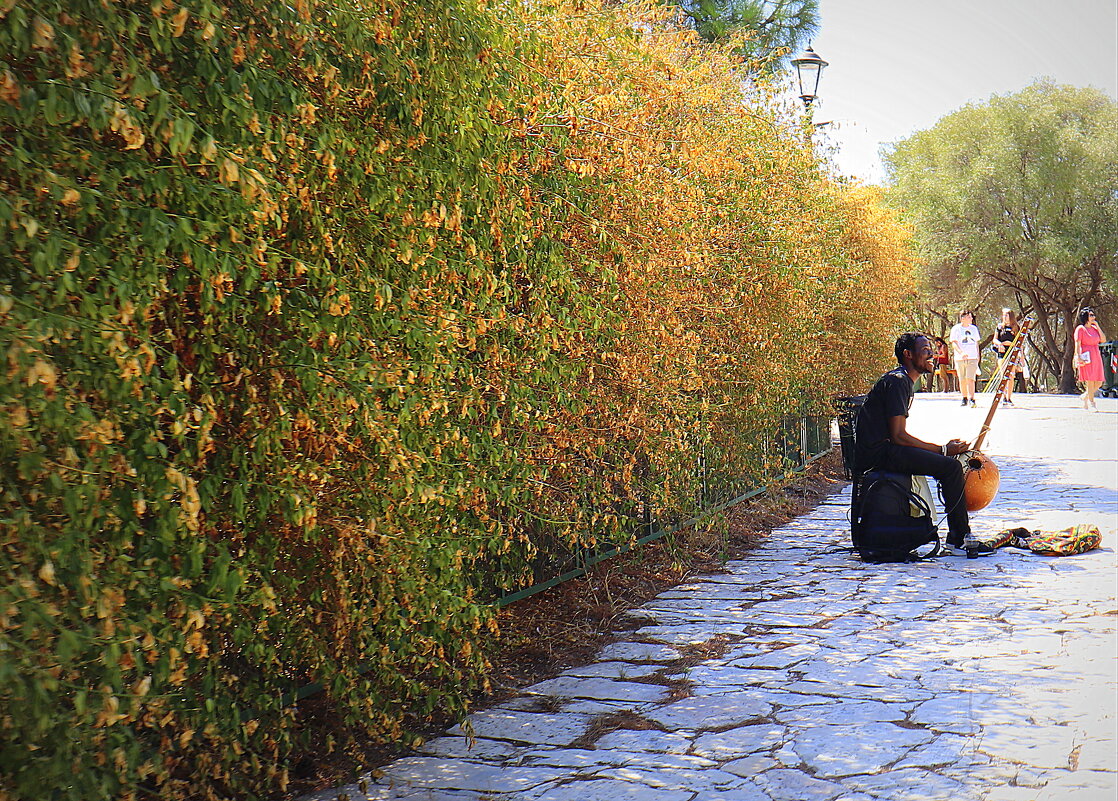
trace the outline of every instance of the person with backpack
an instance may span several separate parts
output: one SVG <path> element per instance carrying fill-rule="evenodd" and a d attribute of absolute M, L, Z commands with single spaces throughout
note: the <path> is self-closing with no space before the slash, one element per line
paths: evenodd
<path fill-rule="evenodd" d="M 904 333 L 896 340 L 894 352 L 899 366 L 880 377 L 868 394 L 857 416 L 855 426 L 855 471 L 861 476 L 873 469 L 935 478 L 939 482 L 947 513 L 948 529 L 945 552 L 970 558 L 993 555 L 995 549 L 975 538 L 971 531 L 964 495 L 963 465 L 955 457 L 970 451 L 970 443 L 954 438 L 943 446 L 922 441 L 906 431 L 906 422 L 914 396 L 914 386 L 917 379 L 934 371 L 934 353 L 929 340 L 923 333 Z"/>

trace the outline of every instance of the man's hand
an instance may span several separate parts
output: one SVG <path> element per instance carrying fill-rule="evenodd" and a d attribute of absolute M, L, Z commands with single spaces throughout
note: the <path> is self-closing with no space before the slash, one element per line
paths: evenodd
<path fill-rule="evenodd" d="M 972 450 L 969 442 L 958 439 L 951 439 L 946 446 L 948 456 L 956 456 Z"/>

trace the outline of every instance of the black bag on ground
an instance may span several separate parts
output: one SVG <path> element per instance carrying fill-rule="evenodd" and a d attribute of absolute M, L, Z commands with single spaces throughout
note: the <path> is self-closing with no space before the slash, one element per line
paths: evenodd
<path fill-rule="evenodd" d="M 919 558 L 912 552 L 918 547 L 934 542 L 938 543 L 938 533 L 932 516 L 932 512 L 924 498 L 912 491 L 910 475 L 881 471 L 871 471 L 861 476 L 857 502 L 852 509 L 851 529 L 853 544 L 863 561 L 873 563 L 914 561 Z M 911 513 L 914 509 L 919 513 L 915 516 Z"/>

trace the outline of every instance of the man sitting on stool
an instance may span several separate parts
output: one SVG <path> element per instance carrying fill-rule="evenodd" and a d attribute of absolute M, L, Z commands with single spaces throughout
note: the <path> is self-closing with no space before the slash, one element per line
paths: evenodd
<path fill-rule="evenodd" d="M 922 441 L 906 432 L 906 421 L 914 396 L 914 381 L 935 370 L 933 349 L 926 335 L 906 332 L 896 340 L 895 353 L 899 366 L 881 377 L 869 393 L 858 415 L 855 430 L 855 466 L 859 476 L 873 469 L 935 478 L 940 484 L 948 519 L 947 551 L 955 555 L 986 556 L 993 554 L 996 549 L 972 537 L 965 501 L 962 465 L 954 456 L 968 452 L 971 444 L 955 438 L 942 446 Z"/>

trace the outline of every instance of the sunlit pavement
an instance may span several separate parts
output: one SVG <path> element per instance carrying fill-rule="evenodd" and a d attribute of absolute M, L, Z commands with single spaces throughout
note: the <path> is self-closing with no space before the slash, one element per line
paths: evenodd
<path fill-rule="evenodd" d="M 591 663 L 529 688 L 509 703 L 471 715 L 473 742 L 457 727 L 411 756 L 387 765 L 377 778 L 311 797 L 419 801 L 869 801 L 1057 801 L 1113 801 L 1118 795 L 1118 669 L 1116 665 L 1116 530 L 1118 526 L 1118 400 L 1101 399 L 1098 413 L 1084 412 L 1072 397 L 1019 395 L 1016 407 L 998 410 L 984 450 L 1002 470 L 1001 490 L 992 504 L 972 519 L 979 536 L 1012 526 L 1052 529 L 1080 522 L 1096 523 L 1104 533 L 1103 548 L 1074 557 L 1043 557 L 1010 548 L 982 560 L 951 557 L 904 565 L 863 565 L 848 552 L 847 490 L 774 533 L 764 547 L 718 573 L 673 589 L 634 611 L 646 625 L 623 633 Z M 991 397 L 979 395 L 979 409 L 961 409 L 958 396 L 918 395 L 908 429 L 930 441 L 976 437 Z"/>

